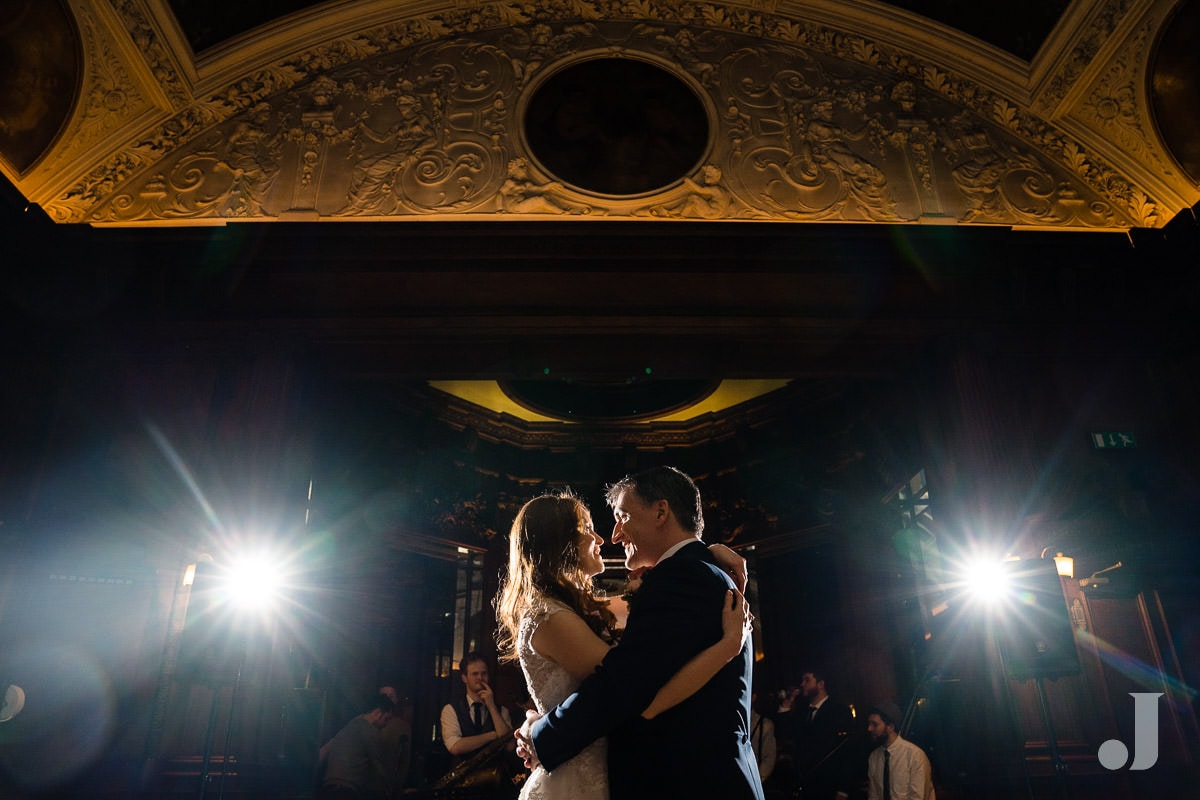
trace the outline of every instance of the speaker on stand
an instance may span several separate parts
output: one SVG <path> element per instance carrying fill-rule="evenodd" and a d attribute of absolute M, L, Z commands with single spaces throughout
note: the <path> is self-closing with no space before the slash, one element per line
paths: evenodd
<path fill-rule="evenodd" d="M 218 800 L 224 796 L 228 774 L 234 769 L 235 755 L 231 752 L 238 697 L 247 663 L 249 643 L 244 628 L 225 606 L 212 564 L 200 563 L 195 574 L 178 654 L 177 675 L 185 686 L 202 685 L 207 687 L 210 697 L 198 768 L 197 800 L 204 800 L 216 780 Z M 218 720 L 222 712 L 226 713 L 225 728 L 220 746 L 219 760 L 216 752 Z M 228 688 L 228 701 L 223 700 Z"/>
<path fill-rule="evenodd" d="M 1013 604 L 996 626 L 997 644 L 1004 662 L 1006 672 L 1013 680 L 1052 679 L 1080 674 L 1080 667 L 1074 629 L 1066 603 L 1059 575 L 1052 561 L 1036 560 L 1007 561 Z"/>
<path fill-rule="evenodd" d="M 279 796 L 289 798 L 310 798 L 314 794 L 318 772 L 318 753 L 322 744 L 321 735 L 325 709 L 325 693 L 323 689 L 309 688 L 292 688 L 286 697 L 283 710 L 281 748 L 282 769 Z"/>
<path fill-rule="evenodd" d="M 1062 797 L 1067 798 L 1067 766 L 1059 750 L 1045 689 L 1045 680 L 1077 675 L 1081 670 L 1075 639 L 1075 632 L 1066 603 L 1059 574 L 1053 561 L 1039 559 L 1008 562 L 1010 593 L 1015 599 L 1012 612 L 996 626 L 996 643 L 1004 671 L 1011 679 L 1022 682 L 1033 680 L 1047 737 L 1048 748 Z"/>

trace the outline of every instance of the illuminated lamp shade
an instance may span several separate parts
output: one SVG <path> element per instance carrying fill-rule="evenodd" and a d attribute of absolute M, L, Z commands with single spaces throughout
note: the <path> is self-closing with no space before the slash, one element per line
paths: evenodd
<path fill-rule="evenodd" d="M 1053 557 L 1057 573 L 1060 577 L 1073 578 L 1074 568 L 1074 561 L 1073 557 L 1064 555 L 1063 551 L 1057 551 Z M 1042 549 L 1040 556 L 1044 560 L 1047 554 L 1053 547 L 1048 545 Z"/>

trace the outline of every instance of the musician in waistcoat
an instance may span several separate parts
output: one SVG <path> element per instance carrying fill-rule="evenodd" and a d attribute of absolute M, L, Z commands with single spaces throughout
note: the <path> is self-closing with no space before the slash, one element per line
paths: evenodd
<path fill-rule="evenodd" d="M 515 745 L 512 735 L 513 728 L 508 709 L 497 705 L 494 694 L 489 685 L 489 672 L 486 660 L 479 653 L 467 653 L 460 662 L 460 674 L 465 687 L 465 694 L 443 707 L 441 714 L 442 741 L 452 757 L 455 765 L 459 764 L 481 749 L 494 742 L 502 740 Z"/>

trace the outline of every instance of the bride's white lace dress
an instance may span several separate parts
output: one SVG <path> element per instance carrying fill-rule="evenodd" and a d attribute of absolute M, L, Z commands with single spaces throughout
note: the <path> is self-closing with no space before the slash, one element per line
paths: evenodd
<path fill-rule="evenodd" d="M 609 800 L 606 739 L 599 739 L 549 773 L 540 766 L 533 770 L 525 782 L 520 795 L 521 800 Z M 516 648 L 529 691 L 538 712 L 543 714 L 563 701 L 578 687 L 579 682 L 557 664 L 534 651 L 531 641 L 538 625 L 554 613 L 574 613 L 568 606 L 552 599 L 540 597 L 532 605 L 531 612 L 521 623 L 517 634 Z"/>

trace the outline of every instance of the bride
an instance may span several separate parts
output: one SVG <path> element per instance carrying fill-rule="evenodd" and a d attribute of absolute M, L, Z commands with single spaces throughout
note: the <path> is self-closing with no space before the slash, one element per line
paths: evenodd
<path fill-rule="evenodd" d="M 527 502 L 515 517 L 510 534 L 508 571 L 497 594 L 498 641 L 501 660 L 519 660 L 538 713 L 544 713 L 566 699 L 597 667 L 616 640 L 628 610 L 623 600 L 599 597 L 591 580 L 604 570 L 600 553 L 601 537 L 594 532 L 590 512 L 581 500 L 569 492 L 539 496 Z M 661 688 L 642 716 L 649 720 L 691 696 L 739 652 L 752 618 L 740 593 L 730 590 L 722 612 L 723 638 L 693 658 Z M 521 800 L 609 800 L 605 740 L 601 738 L 550 773 L 538 765 L 524 783 Z M 721 544 L 711 547 L 722 566 L 734 571 L 745 569 L 742 558 Z"/>

